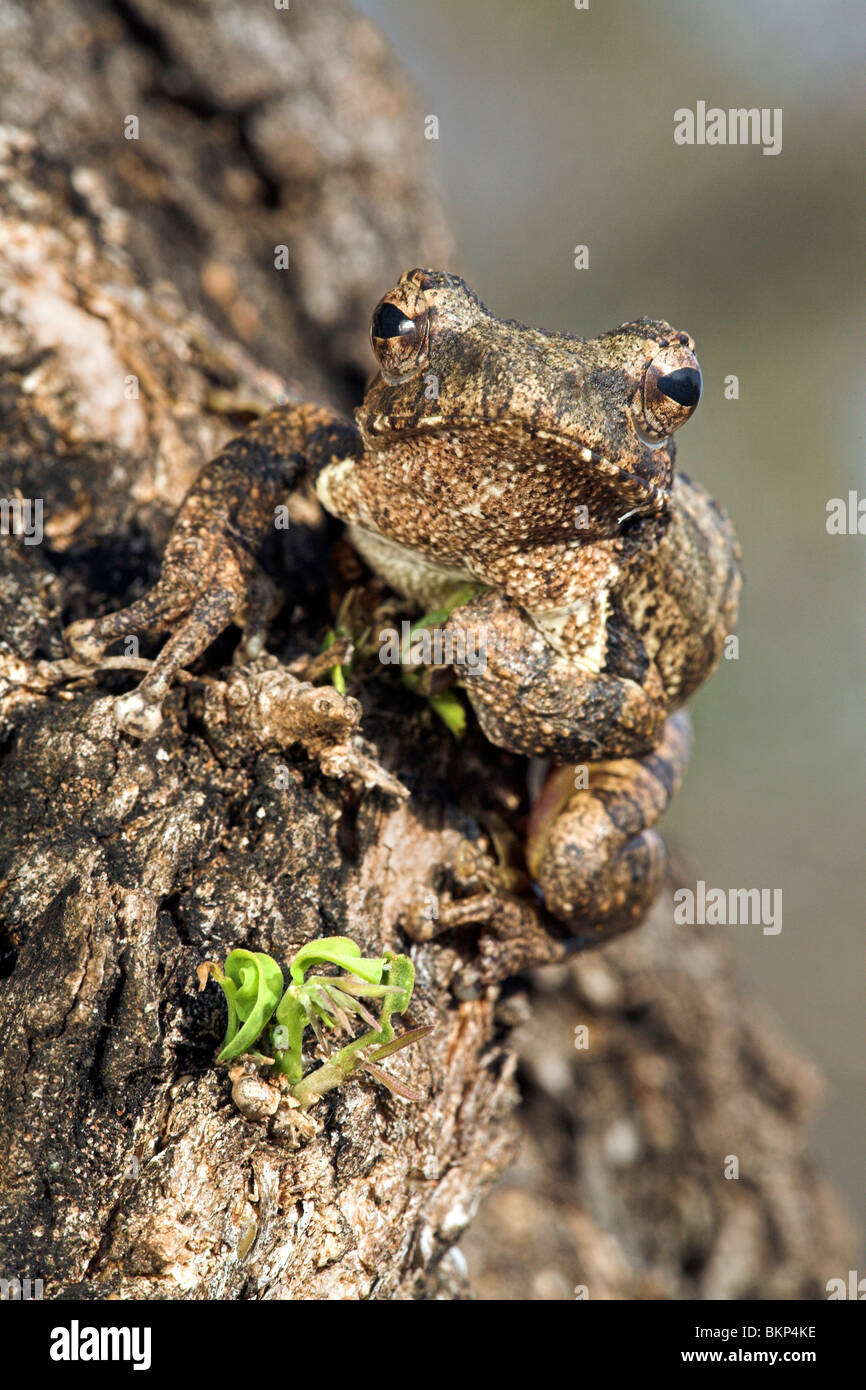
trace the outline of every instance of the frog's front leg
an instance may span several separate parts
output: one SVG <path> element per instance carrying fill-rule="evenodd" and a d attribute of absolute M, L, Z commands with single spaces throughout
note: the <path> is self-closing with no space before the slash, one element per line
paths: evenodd
<path fill-rule="evenodd" d="M 666 846 L 653 827 L 680 786 L 690 752 L 691 730 L 689 717 L 682 711 L 667 720 L 659 746 L 642 759 L 623 758 L 588 765 L 576 790 L 575 767 L 554 768 L 533 810 L 527 844 L 527 864 L 544 897 L 548 910 L 568 927 L 582 945 L 596 944 L 639 925 L 663 886 L 668 861 Z"/>
<path fill-rule="evenodd" d="M 681 781 L 690 747 L 689 724 L 682 713 L 666 720 L 667 708 L 660 677 L 637 643 L 633 645 L 626 669 L 632 674 L 593 670 L 555 651 L 522 608 L 492 590 L 453 612 L 447 626 L 453 638 L 449 654 L 488 738 L 512 751 L 572 764 L 554 769 L 533 811 L 527 848 L 527 867 L 542 891 L 547 909 L 581 940 L 598 941 L 638 924 L 661 887 L 667 860 L 664 844 L 653 828 Z M 618 651 L 628 647 L 621 631 Z"/>
<path fill-rule="evenodd" d="M 483 730 L 490 741 L 520 755 L 549 757 L 558 762 L 575 762 L 612 756 L 637 756 L 649 752 L 660 740 L 666 712 L 664 689 L 653 662 L 643 661 L 641 680 L 612 671 L 596 671 L 583 662 L 557 652 L 521 606 L 492 589 L 453 611 L 448 621 L 449 659 L 470 699 Z"/>
<path fill-rule="evenodd" d="M 127 731 L 143 738 L 155 732 L 161 722 L 161 705 L 178 670 L 195 660 L 233 620 L 245 628 L 246 654 L 261 654 L 265 624 L 274 609 L 274 591 L 255 559 L 278 507 L 306 465 L 321 466 L 335 448 L 348 455 L 356 448 L 358 437 L 353 426 L 324 407 L 288 405 L 275 408 L 226 446 L 202 471 L 179 509 L 165 553 L 160 580 L 147 596 L 126 608 L 97 619 L 75 622 L 64 633 L 70 654 L 86 664 L 97 664 L 110 644 L 128 635 L 170 629 L 173 634 L 139 686 L 116 703 L 117 719 Z"/>

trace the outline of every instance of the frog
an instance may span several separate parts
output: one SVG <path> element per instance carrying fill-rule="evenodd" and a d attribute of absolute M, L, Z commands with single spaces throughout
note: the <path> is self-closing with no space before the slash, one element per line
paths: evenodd
<path fill-rule="evenodd" d="M 369 336 L 378 367 L 352 420 L 327 406 L 285 402 L 264 414 L 205 466 L 178 511 L 155 588 L 123 610 L 73 623 L 65 632 L 66 647 L 80 663 L 97 664 L 110 644 L 140 630 L 169 630 L 169 638 L 136 689 L 116 700 L 117 721 L 133 737 L 151 737 L 160 726 L 162 704 L 176 676 L 233 621 L 243 629 L 237 660 L 261 658 L 276 601 L 257 556 L 278 508 L 306 473 L 324 510 L 346 525 L 349 540 L 374 574 L 416 612 L 439 612 L 443 644 L 437 658 L 464 692 L 487 741 L 542 770 L 526 829 L 526 875 L 561 939 L 583 946 L 598 944 L 641 923 L 664 883 L 668 853 L 655 826 L 682 782 L 692 743 L 686 701 L 712 673 L 737 622 L 742 558 L 733 525 L 720 504 L 675 466 L 674 434 L 696 412 L 703 381 L 691 336 L 645 316 L 589 340 L 496 317 L 459 275 L 419 267 L 404 273 L 373 309 Z"/>

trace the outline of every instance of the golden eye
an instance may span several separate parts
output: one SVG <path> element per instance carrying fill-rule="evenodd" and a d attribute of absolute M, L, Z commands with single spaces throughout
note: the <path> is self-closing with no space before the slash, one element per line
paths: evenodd
<path fill-rule="evenodd" d="M 635 412 L 635 423 L 640 437 L 647 443 L 656 444 L 667 438 L 691 416 L 700 401 L 702 389 L 702 375 L 696 358 L 690 349 L 681 344 L 673 344 L 663 348 L 646 369 L 639 398 L 639 406 Z"/>
<path fill-rule="evenodd" d="M 371 324 L 371 342 L 385 380 L 392 385 L 407 379 L 423 369 L 428 360 L 429 319 L 425 300 L 418 288 L 410 283 L 403 282 L 382 299 L 373 312 Z"/>

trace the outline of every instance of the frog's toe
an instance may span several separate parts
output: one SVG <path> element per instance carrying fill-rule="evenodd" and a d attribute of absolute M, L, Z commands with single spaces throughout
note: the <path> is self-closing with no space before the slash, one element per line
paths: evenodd
<path fill-rule="evenodd" d="M 85 619 L 74 622 L 64 630 L 64 640 L 67 649 L 72 656 L 83 664 L 92 665 L 99 662 L 105 649 L 106 643 L 96 635 L 97 620 Z"/>
<path fill-rule="evenodd" d="M 148 701 L 138 689 L 126 695 L 117 698 L 114 705 L 115 718 L 119 726 L 130 735 L 143 739 L 151 737 L 160 728 L 163 718 L 161 709 L 158 703 Z"/>
<path fill-rule="evenodd" d="M 266 634 L 262 631 L 244 636 L 239 643 L 232 658 L 232 665 L 240 666 L 259 659 L 265 655 L 266 649 Z"/>

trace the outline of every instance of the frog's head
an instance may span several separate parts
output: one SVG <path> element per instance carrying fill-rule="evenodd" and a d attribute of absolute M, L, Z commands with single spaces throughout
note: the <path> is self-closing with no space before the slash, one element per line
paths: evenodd
<path fill-rule="evenodd" d="M 605 511 L 620 516 L 665 510 L 673 477 L 673 432 L 691 416 L 701 396 L 701 374 L 690 337 L 664 322 L 642 318 L 592 340 L 536 330 L 512 321 L 496 319 L 461 279 L 443 272 L 418 269 L 406 273 L 375 307 L 370 336 L 380 369 L 357 416 L 366 437 L 379 445 L 415 434 L 488 430 L 505 462 L 514 448 L 525 462 L 535 456 L 598 499 Z"/>

